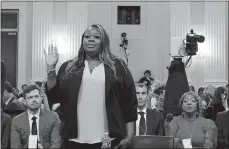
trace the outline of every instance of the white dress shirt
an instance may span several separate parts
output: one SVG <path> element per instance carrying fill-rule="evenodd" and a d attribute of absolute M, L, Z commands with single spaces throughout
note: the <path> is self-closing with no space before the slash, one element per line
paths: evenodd
<path fill-rule="evenodd" d="M 102 63 L 98 66 L 93 69 L 92 74 L 89 69 L 88 61 L 85 61 L 85 69 L 84 67 L 83 75 L 78 97 L 78 109 L 77 107 L 78 113 L 77 111 L 78 117 L 78 138 L 73 138 L 68 140 L 80 143 L 86 143 L 91 144 L 101 142 L 105 132 L 108 127 L 107 124 L 107 117 L 105 103 L 105 75 L 104 64 Z"/>
<path fill-rule="evenodd" d="M 138 113 L 138 118 L 136 122 L 136 136 L 139 136 L 139 128 L 141 115 L 139 114 Z M 147 127 L 147 123 L 145 122 L 147 122 L 146 117 L 147 111 L 147 107 L 145 107 L 145 108 L 141 110 L 137 109 L 138 112 L 144 112 L 145 114 L 144 113 L 145 123 Z M 146 130 L 147 132 L 147 128 L 146 126 Z"/>
<path fill-rule="evenodd" d="M 32 115 L 32 114 L 27 111 L 28 112 L 28 116 L 30 128 L 30 135 L 32 135 L 32 124 L 33 122 L 32 117 L 34 116 L 38 119 L 36 119 L 37 131 L 37 136 L 39 140 L 39 120 L 40 108 L 36 115 Z"/>

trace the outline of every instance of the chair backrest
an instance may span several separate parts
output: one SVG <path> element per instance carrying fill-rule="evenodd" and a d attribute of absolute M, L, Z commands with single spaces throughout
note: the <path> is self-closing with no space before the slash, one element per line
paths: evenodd
<path fill-rule="evenodd" d="M 147 135 L 145 136 L 134 136 L 132 139 L 132 143 L 131 148 L 135 149 L 146 148 L 175 148 L 176 144 L 175 143 L 174 137 L 162 136 Z"/>

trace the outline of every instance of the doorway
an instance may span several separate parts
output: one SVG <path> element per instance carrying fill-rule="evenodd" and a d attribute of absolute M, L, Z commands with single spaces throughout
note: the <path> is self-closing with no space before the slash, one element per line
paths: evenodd
<path fill-rule="evenodd" d="M 11 83 L 13 87 L 17 87 L 17 64 L 18 42 L 18 10 L 1 9 L 1 60 L 3 60 L 6 67 L 6 76 L 5 80 Z"/>

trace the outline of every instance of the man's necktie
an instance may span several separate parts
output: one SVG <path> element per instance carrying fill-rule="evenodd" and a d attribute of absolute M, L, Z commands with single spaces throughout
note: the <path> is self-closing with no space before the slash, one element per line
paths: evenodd
<path fill-rule="evenodd" d="M 34 115 L 32 118 L 33 122 L 32 123 L 32 135 L 37 135 L 37 128 L 36 119 L 37 119 Z"/>
<path fill-rule="evenodd" d="M 146 135 L 146 124 L 144 114 L 146 113 L 142 112 L 138 112 L 141 116 L 139 126 L 139 135 Z"/>

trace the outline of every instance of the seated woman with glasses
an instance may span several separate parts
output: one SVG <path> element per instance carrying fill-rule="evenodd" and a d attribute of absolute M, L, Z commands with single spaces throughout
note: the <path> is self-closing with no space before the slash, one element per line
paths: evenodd
<path fill-rule="evenodd" d="M 190 91 L 183 94 L 180 100 L 180 104 L 182 109 L 183 110 L 182 115 L 174 117 L 172 121 L 167 125 L 165 125 L 165 127 L 167 126 L 166 131 L 166 135 L 168 136 L 172 136 L 180 139 L 182 142 L 180 145 L 186 148 L 188 146 L 188 148 L 192 147 L 193 148 L 216 148 L 217 142 L 217 128 L 215 124 L 212 120 L 203 118 L 204 117 L 199 116 L 200 97 L 199 98 L 198 94 L 192 91 Z M 186 143 L 189 142 L 189 145 Z"/>

